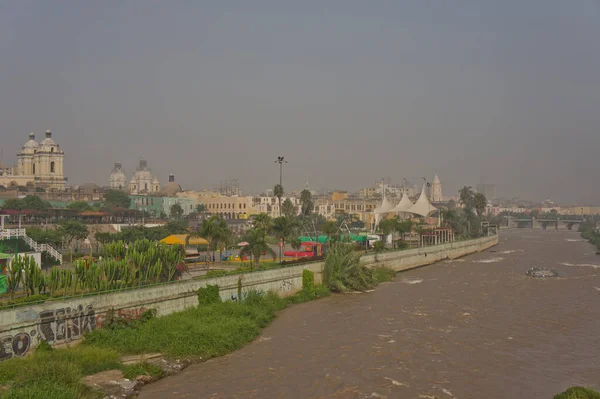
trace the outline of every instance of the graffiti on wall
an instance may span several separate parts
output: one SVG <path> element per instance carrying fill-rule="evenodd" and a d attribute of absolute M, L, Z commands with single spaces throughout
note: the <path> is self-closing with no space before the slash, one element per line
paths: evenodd
<path fill-rule="evenodd" d="M 15 357 L 22 357 L 33 347 L 37 346 L 42 340 L 52 345 L 69 342 L 79 339 L 86 333 L 102 327 L 103 314 L 96 314 L 92 305 L 80 305 L 73 309 L 68 307 L 42 311 L 37 316 L 37 326 L 28 332 L 20 332 L 10 335 L 0 337 L 0 362 Z M 124 309 L 117 310 L 115 314 L 124 319 L 130 320 L 140 318 L 147 308 L 141 306 L 140 308 Z"/>

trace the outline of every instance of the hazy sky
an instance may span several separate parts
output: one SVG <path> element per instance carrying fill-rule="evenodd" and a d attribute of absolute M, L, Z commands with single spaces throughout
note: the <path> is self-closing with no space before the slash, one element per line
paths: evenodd
<path fill-rule="evenodd" d="M 459 186 L 484 182 L 497 184 L 499 195 L 584 203 L 600 203 L 600 2 L 596 0 L 332 1 L 245 1 L 54 1 L 0 0 L 0 144 L 6 164 L 15 162 L 15 153 L 32 130 L 41 138 L 48 127 L 67 155 L 65 169 L 71 185 L 92 181 L 105 185 L 114 161 L 122 161 L 129 179 L 142 155 L 164 184 L 171 172 L 185 188 L 212 188 L 224 179 L 238 178 L 246 192 L 256 193 L 278 182 L 277 155 L 285 155 L 284 187 L 301 188 L 308 179 L 311 186 L 355 190 L 385 176 L 400 184 L 402 177 L 441 176 L 445 195 L 454 195 Z"/>

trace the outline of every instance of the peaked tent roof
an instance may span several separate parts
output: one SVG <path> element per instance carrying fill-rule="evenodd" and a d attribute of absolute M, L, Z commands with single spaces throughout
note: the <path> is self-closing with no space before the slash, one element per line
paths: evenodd
<path fill-rule="evenodd" d="M 398 213 L 399 212 L 405 212 L 413 206 L 413 204 L 410 200 L 406 194 L 404 194 L 401 199 L 401 200 L 390 212 Z"/>
<path fill-rule="evenodd" d="M 375 214 L 382 214 L 389 213 L 394 207 L 387 199 L 384 195 L 381 205 L 373 210 L 374 215 Z"/>
<path fill-rule="evenodd" d="M 426 217 L 433 212 L 437 210 L 429 201 L 427 198 L 425 190 L 425 185 L 424 183 L 421 194 L 416 202 L 411 208 L 406 211 L 411 213 Z"/>

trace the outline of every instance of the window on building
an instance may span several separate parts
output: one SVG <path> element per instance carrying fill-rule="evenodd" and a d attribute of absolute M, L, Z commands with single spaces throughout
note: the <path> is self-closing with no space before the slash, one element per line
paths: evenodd
<path fill-rule="evenodd" d="M 51 151 L 49 152 L 53 153 L 54 152 L 54 148 L 51 148 Z"/>
<path fill-rule="evenodd" d="M 145 183 L 145 190 L 148 190 L 148 185 L 149 184 Z"/>
<path fill-rule="evenodd" d="M 33 164 L 33 175 L 35 175 L 36 171 L 36 166 L 37 165 Z"/>
<path fill-rule="evenodd" d="M 55 173 L 55 163 L 53 160 L 50 164 L 50 171 L 51 173 Z"/>

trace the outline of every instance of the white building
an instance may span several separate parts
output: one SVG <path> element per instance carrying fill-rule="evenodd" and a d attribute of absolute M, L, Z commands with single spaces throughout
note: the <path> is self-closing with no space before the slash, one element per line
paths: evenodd
<path fill-rule="evenodd" d="M 41 187 L 49 191 L 64 190 L 66 183 L 66 179 L 64 175 L 64 153 L 59 146 L 52 138 L 52 133 L 48 129 L 45 139 L 38 143 L 35 139 L 35 133 L 29 133 L 29 139 L 21 148 L 17 155 L 17 164 L 13 169 L 3 167 L 0 176 L 0 184 L 6 187 L 29 186 Z"/>
<path fill-rule="evenodd" d="M 151 171 L 148 167 L 146 160 L 142 159 L 139 164 L 139 166 L 133 176 L 129 184 L 129 194 L 157 194 L 160 190 L 160 185 L 158 179 L 152 175 Z"/>
<path fill-rule="evenodd" d="M 116 162 L 113 169 L 110 174 L 109 183 L 110 188 L 116 190 L 125 190 L 127 186 L 126 185 L 126 177 L 124 172 L 122 168 L 122 164 L 120 162 Z"/>

